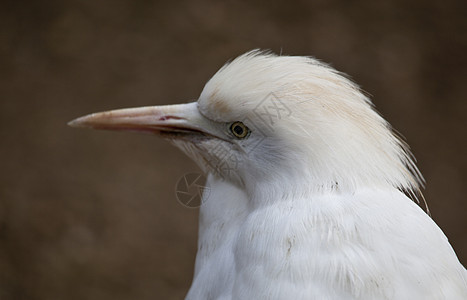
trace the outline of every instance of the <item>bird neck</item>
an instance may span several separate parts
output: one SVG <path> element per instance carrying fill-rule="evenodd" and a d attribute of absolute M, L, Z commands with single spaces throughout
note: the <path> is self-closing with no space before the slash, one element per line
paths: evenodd
<path fill-rule="evenodd" d="M 292 168 L 288 170 L 282 168 L 282 172 L 270 173 L 263 176 L 257 176 L 253 175 L 244 181 L 244 189 L 248 197 L 249 204 L 253 207 L 267 206 L 277 202 L 286 201 L 293 199 L 306 198 L 310 199 L 315 195 L 329 195 L 334 194 L 338 195 L 344 193 L 350 193 L 354 191 L 354 188 L 331 180 L 327 182 L 318 182 L 305 171 L 302 172 L 298 169 Z"/>

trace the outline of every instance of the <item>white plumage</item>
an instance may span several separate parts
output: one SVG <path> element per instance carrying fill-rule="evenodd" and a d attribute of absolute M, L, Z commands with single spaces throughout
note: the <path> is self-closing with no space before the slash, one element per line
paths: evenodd
<path fill-rule="evenodd" d="M 106 129 L 149 131 L 164 136 L 193 158 L 208 175 L 208 182 L 211 190 L 200 209 L 199 237 L 194 279 L 186 299 L 467 299 L 467 274 L 442 231 L 402 190 L 418 196 L 421 177 L 405 144 L 394 135 L 388 123 L 373 110 L 370 100 L 351 82 L 335 70 L 309 57 L 278 56 L 253 50 L 225 65 L 208 81 L 197 103 L 119 110 L 89 115 L 73 121 L 70 125 Z"/>

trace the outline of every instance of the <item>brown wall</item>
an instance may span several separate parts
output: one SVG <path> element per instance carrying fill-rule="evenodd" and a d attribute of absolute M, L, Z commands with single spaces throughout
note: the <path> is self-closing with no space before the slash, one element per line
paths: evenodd
<path fill-rule="evenodd" d="M 466 39 L 465 2 L 459 1 L 357 1 L 227 1 L 223 2 L 195 1 L 150 2 L 146 1 L 9 1 L 0 3 L 0 160 L 0 299 L 181 299 L 189 287 L 196 248 L 197 210 L 184 208 L 175 199 L 174 188 L 177 181 L 184 173 L 198 170 L 189 159 L 163 141 L 148 136 L 70 129 L 65 122 L 83 114 L 115 108 L 183 102 L 197 98 L 206 80 L 228 59 L 253 48 L 267 48 L 288 54 L 314 56 L 347 73 L 372 95 L 377 108 L 407 139 L 427 180 L 425 195 L 434 218 L 447 235 L 462 261 L 467 262 L 467 193 L 466 124 L 467 103 L 466 72 Z"/>

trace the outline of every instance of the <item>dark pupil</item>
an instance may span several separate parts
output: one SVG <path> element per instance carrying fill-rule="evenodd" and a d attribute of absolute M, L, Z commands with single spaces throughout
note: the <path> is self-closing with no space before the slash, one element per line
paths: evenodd
<path fill-rule="evenodd" d="M 244 130 L 241 126 L 237 125 L 238 126 L 234 126 L 234 132 L 238 135 L 242 135 L 244 131 Z"/>

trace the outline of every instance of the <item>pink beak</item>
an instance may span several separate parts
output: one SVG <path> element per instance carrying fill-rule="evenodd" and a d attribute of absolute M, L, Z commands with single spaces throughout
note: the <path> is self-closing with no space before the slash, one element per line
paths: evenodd
<path fill-rule="evenodd" d="M 169 135 L 173 136 L 191 134 L 204 134 L 213 135 L 209 130 L 212 126 L 212 121 L 207 119 L 199 113 L 196 102 L 185 104 L 158 106 L 153 106 L 113 110 L 109 111 L 90 114 L 76 119 L 67 124 L 73 127 L 82 127 L 86 128 L 110 130 L 146 132 L 162 135 Z"/>

